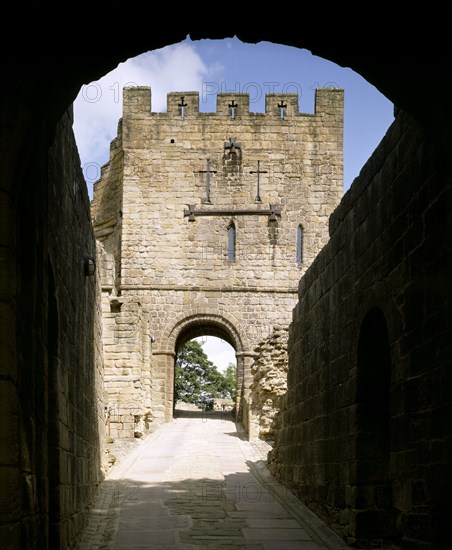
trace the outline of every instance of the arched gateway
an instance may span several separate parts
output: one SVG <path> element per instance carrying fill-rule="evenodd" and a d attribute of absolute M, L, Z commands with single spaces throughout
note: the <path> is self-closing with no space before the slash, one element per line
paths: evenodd
<path fill-rule="evenodd" d="M 220 315 L 207 311 L 189 311 L 181 315 L 177 321 L 165 331 L 162 341 L 162 347 L 155 346 L 153 350 L 153 372 L 159 371 L 164 373 L 165 385 L 165 405 L 164 409 L 166 418 L 170 417 L 173 406 L 173 389 L 174 359 L 179 347 L 189 340 L 204 335 L 214 336 L 224 339 L 233 347 L 236 353 L 237 365 L 237 409 L 240 410 L 240 400 L 244 386 L 244 377 L 255 356 L 238 321 L 227 314 Z"/>
<path fill-rule="evenodd" d="M 92 215 L 102 266 L 105 384 L 110 435 L 128 437 L 147 431 L 153 422 L 169 421 L 172 416 L 174 357 L 181 340 L 204 334 L 220 335 L 236 349 L 238 362 L 238 411 L 241 415 L 240 401 L 249 389 L 255 346 L 272 332 L 273 325 L 289 325 L 296 302 L 298 281 L 328 239 L 328 219 L 344 192 L 342 177 L 343 91 L 335 89 L 317 89 L 314 115 L 299 113 L 297 94 L 267 94 L 265 114 L 249 112 L 249 94 L 236 93 L 218 94 L 216 113 L 200 113 L 198 92 L 168 93 L 166 113 L 152 113 L 150 87 L 125 88 L 122 115 L 116 139 L 112 142 L 110 158 L 93 190 Z"/>

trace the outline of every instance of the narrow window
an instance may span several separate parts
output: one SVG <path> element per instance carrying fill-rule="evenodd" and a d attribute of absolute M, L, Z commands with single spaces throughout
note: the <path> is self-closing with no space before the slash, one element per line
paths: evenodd
<path fill-rule="evenodd" d="M 236 258 L 236 231 L 234 222 L 231 221 L 227 229 L 228 233 L 228 261 L 234 261 Z"/>
<path fill-rule="evenodd" d="M 303 226 L 300 224 L 297 229 L 297 245 L 296 249 L 297 265 L 301 265 L 303 261 Z"/>

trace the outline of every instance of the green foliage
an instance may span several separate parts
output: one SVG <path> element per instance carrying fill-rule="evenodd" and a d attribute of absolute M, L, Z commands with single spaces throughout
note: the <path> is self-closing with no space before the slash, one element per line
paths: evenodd
<path fill-rule="evenodd" d="M 176 358 L 175 377 L 175 401 L 180 400 L 187 403 L 193 403 L 199 405 L 203 405 L 208 409 L 212 407 L 212 400 L 215 398 L 235 398 L 236 389 L 236 368 L 234 364 L 230 363 L 224 375 L 217 368 L 208 358 L 202 348 L 201 344 L 194 340 L 186 343 L 180 348 Z"/>
<path fill-rule="evenodd" d="M 227 392 L 228 390 L 229 395 L 224 396 L 235 400 L 236 396 L 236 382 L 237 372 L 236 365 L 230 362 L 223 376 L 226 382 Z"/>

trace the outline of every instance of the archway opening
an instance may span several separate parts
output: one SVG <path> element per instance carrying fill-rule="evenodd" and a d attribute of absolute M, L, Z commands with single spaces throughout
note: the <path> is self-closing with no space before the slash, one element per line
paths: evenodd
<path fill-rule="evenodd" d="M 214 363 L 220 372 L 225 373 L 229 366 L 236 367 L 236 351 L 233 345 L 232 345 L 226 340 L 220 337 L 207 335 L 203 335 L 202 337 L 195 338 L 202 346 L 210 361 Z"/>
<path fill-rule="evenodd" d="M 175 417 L 189 414 L 193 416 L 208 413 L 217 413 L 235 416 L 237 393 L 237 377 L 236 350 L 228 341 L 218 336 L 203 334 L 199 336 L 190 338 L 180 338 L 176 350 L 174 369 L 173 411 Z"/>
<path fill-rule="evenodd" d="M 395 535 L 395 525 L 392 502 L 392 488 L 389 469 L 390 465 L 390 396 L 391 364 L 388 331 L 385 318 L 380 308 L 372 308 L 366 315 L 361 326 L 357 348 L 356 441 L 356 499 L 355 503 L 356 523 L 356 535 L 359 540 L 374 543 L 393 539 Z"/>

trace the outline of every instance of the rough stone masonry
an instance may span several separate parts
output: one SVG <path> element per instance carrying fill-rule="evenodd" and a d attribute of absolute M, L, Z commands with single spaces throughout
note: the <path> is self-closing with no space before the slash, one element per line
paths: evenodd
<path fill-rule="evenodd" d="M 265 113 L 250 113 L 249 95 L 237 93 L 218 94 L 216 112 L 200 112 L 198 92 L 168 93 L 166 113 L 152 112 L 150 87 L 124 88 L 123 116 L 118 125 L 118 134 L 111 144 L 110 162 L 102 168 L 101 179 L 95 184 L 92 213 L 95 235 L 101 246 L 103 330 L 106 401 L 110 436 L 123 438 L 143 434 L 157 423 L 172 419 L 174 360 L 178 347 L 188 339 L 205 334 L 222 337 L 236 349 L 238 378 L 237 407 L 239 418 L 249 394 L 256 346 L 271 334 L 274 324 L 288 326 L 297 300 L 298 281 L 328 240 L 328 219 L 343 194 L 343 91 L 338 89 L 317 89 L 314 114 L 299 113 L 297 94 L 267 94 Z"/>

